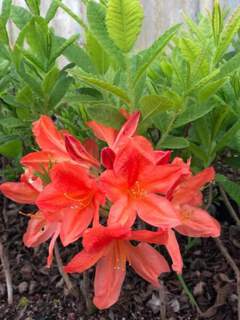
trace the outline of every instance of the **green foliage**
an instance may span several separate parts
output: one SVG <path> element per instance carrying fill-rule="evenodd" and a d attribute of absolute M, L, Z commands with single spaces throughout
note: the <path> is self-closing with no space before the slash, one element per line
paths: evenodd
<path fill-rule="evenodd" d="M 132 48 L 135 43 L 138 36 L 141 30 L 142 23 L 143 19 L 143 10 L 139 0 L 131 0 L 133 1 L 125 0 L 109 0 L 107 13 L 106 20 L 107 29 L 110 36 L 114 42 L 124 53 L 128 53 Z"/>
<path fill-rule="evenodd" d="M 219 184 L 223 186 L 224 189 L 233 200 L 236 201 L 237 204 L 240 205 L 240 185 L 230 180 L 226 177 L 220 174 L 217 174 L 216 180 Z"/>
<path fill-rule="evenodd" d="M 94 119 L 105 125 L 119 129 L 125 120 L 118 110 L 123 107 L 130 113 L 138 109 L 142 115 L 139 129 L 143 135 L 151 135 L 156 148 L 173 149 L 176 155 L 192 159 L 193 166 L 198 170 L 214 164 L 226 149 L 235 156 L 229 159 L 229 165 L 234 166 L 240 158 L 240 36 L 240 7 L 229 17 L 221 8 L 219 0 L 214 0 L 212 14 L 200 15 L 195 21 L 184 15 L 184 26 L 176 25 L 171 27 L 158 37 L 149 48 L 139 52 L 135 45 L 142 26 L 143 12 L 140 0 L 83 0 L 87 14 L 87 22 L 73 12 L 61 0 L 52 0 L 45 17 L 41 16 L 40 0 L 25 0 L 26 7 L 15 6 L 11 0 L 3 0 L 0 23 L 0 153 L 7 157 L 12 165 L 16 165 L 14 161 L 33 148 L 33 140 L 31 136 L 31 124 L 42 114 L 55 115 L 59 124 L 82 139 L 88 138 L 90 133 L 84 122 Z M 79 44 L 79 34 L 73 35 L 67 39 L 57 36 L 49 24 L 55 17 L 57 10 L 62 10 L 82 27 L 84 43 Z M 226 190 L 231 197 L 236 200 L 239 191 L 224 176 L 218 176 L 218 183 L 226 184 Z M 9 20 L 19 29 L 19 34 L 15 42 L 9 35 L 6 26 Z M 65 67 L 60 63 L 62 56 L 68 61 Z"/>

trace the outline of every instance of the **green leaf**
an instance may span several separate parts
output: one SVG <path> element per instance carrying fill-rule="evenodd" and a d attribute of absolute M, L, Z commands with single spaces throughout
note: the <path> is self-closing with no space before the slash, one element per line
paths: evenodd
<path fill-rule="evenodd" d="M 7 22 L 10 16 L 11 12 L 12 0 L 3 0 L 2 3 L 2 8 L 1 17 L 4 25 L 6 25 Z"/>
<path fill-rule="evenodd" d="M 8 36 L 5 25 L 1 17 L 0 18 L 0 43 L 1 45 L 5 44 L 8 45 L 9 41 Z"/>
<path fill-rule="evenodd" d="M 135 43 L 140 32 L 144 16 L 142 7 L 139 0 L 109 0 L 107 11 L 106 22 L 108 32 L 110 36 L 114 42 L 122 51 L 126 53 L 130 51 Z"/>
<path fill-rule="evenodd" d="M 63 53 L 66 58 L 71 62 L 76 64 L 78 66 L 83 70 L 88 73 L 95 73 L 96 71 L 91 61 L 89 56 L 85 51 L 85 50 L 78 45 L 77 44 L 73 44 L 67 48 Z"/>
<path fill-rule="evenodd" d="M 223 26 L 223 17 L 219 0 L 214 0 L 214 3 L 212 17 L 212 26 L 215 43 L 218 44 L 220 35 L 221 35 L 222 30 Z"/>
<path fill-rule="evenodd" d="M 25 0 L 26 3 L 31 12 L 35 15 L 38 15 L 39 17 L 40 13 L 40 0 Z"/>
<path fill-rule="evenodd" d="M 110 63 L 110 60 L 108 55 L 102 47 L 98 42 L 91 32 L 88 32 L 86 38 L 86 48 L 89 55 L 95 67 L 99 74 L 104 75 L 107 71 L 109 67 Z"/>
<path fill-rule="evenodd" d="M 113 58 L 115 62 L 123 67 L 124 67 L 125 63 L 124 61 L 124 57 L 122 53 L 109 36 L 106 26 L 105 22 L 106 16 L 106 12 L 105 8 L 101 5 L 93 1 L 90 1 L 87 7 L 87 13 L 88 21 L 90 29 L 94 36 L 106 52 Z"/>
<path fill-rule="evenodd" d="M 176 107 L 174 101 L 169 98 L 164 96 L 154 95 L 149 95 L 151 96 L 146 96 L 141 99 L 139 103 L 140 103 L 140 108 L 142 115 L 142 122 L 146 121 L 150 118 L 159 113 L 167 111 Z"/>
<path fill-rule="evenodd" d="M 110 93 L 119 98 L 124 102 L 128 104 L 130 103 L 130 100 L 128 96 L 123 89 L 105 81 L 95 78 L 92 76 L 82 72 L 80 69 L 75 67 L 69 71 L 69 74 L 77 80 L 82 81 L 98 89 L 106 91 L 106 92 Z"/>
<path fill-rule="evenodd" d="M 211 96 L 212 96 L 224 85 L 228 78 L 224 78 L 222 79 L 221 79 L 207 83 L 198 93 L 198 98 L 200 103 L 206 102 Z"/>
<path fill-rule="evenodd" d="M 184 138 L 180 137 L 169 136 L 165 138 L 163 142 L 159 143 L 157 146 L 157 148 L 170 149 L 182 149 L 190 147 L 188 146 L 190 145 L 188 140 Z"/>
<path fill-rule="evenodd" d="M 221 137 L 220 141 L 216 144 L 215 151 L 218 152 L 228 145 L 233 139 L 238 131 L 240 130 L 240 120 L 239 120 Z"/>
<path fill-rule="evenodd" d="M 49 99 L 49 106 L 52 108 L 58 104 L 65 95 L 68 90 L 69 87 L 72 82 L 72 80 L 65 71 L 62 71 L 60 76 L 54 86 L 51 92 Z"/>
<path fill-rule="evenodd" d="M 31 19 L 32 17 L 31 13 L 22 7 L 13 5 L 11 9 L 11 18 L 16 26 L 21 30 Z"/>
<path fill-rule="evenodd" d="M 86 110 L 91 120 L 94 120 L 107 126 L 113 127 L 117 129 L 119 129 L 124 122 L 124 119 L 120 113 L 117 109 L 108 105 L 102 104 L 98 104 L 100 105 L 88 106 Z"/>
<path fill-rule="evenodd" d="M 0 126 L 5 127 L 3 128 L 11 129 L 21 127 L 25 126 L 24 125 L 24 123 L 18 119 L 13 117 L 9 117 L 9 118 L 0 119 Z"/>
<path fill-rule="evenodd" d="M 191 64 L 193 64 L 196 60 L 198 56 L 199 56 L 201 52 L 201 48 L 196 42 L 189 38 L 183 38 L 179 40 L 178 46 L 180 49 L 184 58 Z"/>
<path fill-rule="evenodd" d="M 69 47 L 77 40 L 78 40 L 79 36 L 79 34 L 77 34 L 72 36 L 67 40 L 63 42 L 61 46 L 56 50 L 58 51 L 53 52 L 52 56 L 51 54 L 50 65 L 54 63 L 55 63 L 56 59 L 61 55 L 63 54 L 65 50 Z"/>
<path fill-rule="evenodd" d="M 141 65 L 137 69 L 135 78 L 134 79 L 133 84 L 135 87 L 137 83 L 150 66 L 158 56 L 160 53 L 166 46 L 173 37 L 178 29 L 179 29 L 180 25 L 176 25 L 169 29 L 154 42 L 153 45 L 142 53 L 142 61 Z"/>
<path fill-rule="evenodd" d="M 51 4 L 50 5 L 46 14 L 45 19 L 48 21 L 46 22 L 50 22 L 55 16 L 59 6 L 59 1 L 61 0 L 52 0 Z"/>
<path fill-rule="evenodd" d="M 224 28 L 219 39 L 219 41 L 214 58 L 214 62 L 217 63 L 221 59 L 223 55 L 231 44 L 234 36 L 236 34 L 240 27 L 240 5 L 233 14 Z"/>
<path fill-rule="evenodd" d="M 224 62 L 220 68 L 220 72 L 218 76 L 221 78 L 222 78 L 229 75 L 234 72 L 238 69 L 240 68 L 240 52 L 237 53 L 237 54 L 233 56 L 234 57 L 228 60 L 229 61 Z"/>
<path fill-rule="evenodd" d="M 240 185 L 230 180 L 225 176 L 217 173 L 216 180 L 224 189 L 233 200 L 239 205 L 240 205 Z"/>
<path fill-rule="evenodd" d="M 197 120 L 197 119 L 202 117 L 213 110 L 213 109 L 217 106 L 212 103 L 210 104 L 205 104 L 201 105 L 197 104 L 192 104 L 191 106 L 187 106 L 186 110 L 181 114 L 178 117 L 174 125 L 175 128 L 181 127 L 182 126 L 193 121 Z"/>
<path fill-rule="evenodd" d="M 19 158 L 22 156 L 22 152 L 23 148 L 22 145 L 22 141 L 18 139 L 12 139 L 14 140 L 10 140 L 4 143 L 0 144 L 0 154 L 8 158 L 14 159 L 15 158 Z"/>
<path fill-rule="evenodd" d="M 43 90 L 45 94 L 47 94 L 51 92 L 59 77 L 60 72 L 56 65 L 46 74 L 46 75 L 42 85 Z"/>

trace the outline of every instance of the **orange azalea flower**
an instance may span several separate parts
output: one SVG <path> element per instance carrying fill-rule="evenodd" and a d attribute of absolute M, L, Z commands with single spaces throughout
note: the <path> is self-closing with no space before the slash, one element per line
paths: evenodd
<path fill-rule="evenodd" d="M 97 263 L 95 276 L 94 287 L 95 294 L 93 302 L 100 309 L 108 308 L 117 302 L 126 273 L 126 262 L 128 261 L 130 266 L 143 278 L 155 287 L 159 287 L 159 283 L 158 278 L 162 272 L 169 272 L 169 267 L 164 257 L 146 242 L 162 244 L 166 243 L 167 237 L 165 232 L 154 232 L 142 230 L 140 231 L 132 231 L 126 228 L 117 226 L 111 226 L 107 227 L 100 226 L 86 230 L 83 236 L 83 243 L 84 249 L 71 260 L 65 268 L 65 271 L 70 273 L 77 272 L 82 272 L 88 269 Z M 135 246 L 131 244 L 130 240 L 143 241 L 139 245 Z"/>
<path fill-rule="evenodd" d="M 31 171 L 27 168 L 24 173 L 24 174 L 21 175 L 20 182 L 6 182 L 1 184 L 0 186 L 0 190 L 5 196 L 14 201 L 18 203 L 25 204 L 34 204 L 37 198 L 39 193 L 43 188 L 42 184 L 41 179 L 36 177 L 32 175 Z"/>
<path fill-rule="evenodd" d="M 30 215 L 30 218 L 27 229 L 23 237 L 23 241 L 26 247 L 36 247 L 45 242 L 51 239 L 49 246 L 49 253 L 47 261 L 47 266 L 50 267 L 52 262 L 54 245 L 60 233 L 61 224 L 57 222 L 52 222 L 47 220 L 42 212 L 38 212 L 32 215 Z"/>
<path fill-rule="evenodd" d="M 38 172 L 42 172 L 42 168 L 49 170 L 53 164 L 64 162 L 75 162 L 72 156 L 69 152 L 69 143 L 66 147 L 65 136 L 68 136 L 67 140 L 74 140 L 75 144 L 77 144 L 78 149 L 81 149 L 81 157 L 79 157 L 77 162 L 83 166 L 83 167 L 88 168 L 93 165 L 98 166 L 98 162 L 86 149 L 78 140 L 66 132 L 59 131 L 55 126 L 51 118 L 47 116 L 43 115 L 40 119 L 33 124 L 33 133 L 35 137 L 36 142 L 41 149 L 41 151 L 35 152 L 30 153 L 21 159 L 21 164 L 26 167 L 29 167 L 33 169 Z"/>
<path fill-rule="evenodd" d="M 144 156 L 148 158 L 148 159 L 155 164 L 165 164 L 169 162 L 171 154 L 171 151 L 154 151 L 149 141 L 143 137 L 135 135 L 140 118 L 140 112 L 135 112 L 128 116 L 127 120 L 118 133 L 114 128 L 105 126 L 95 121 L 91 121 L 86 124 L 92 129 L 94 133 L 97 138 L 106 142 L 109 147 L 103 149 L 101 153 L 101 157 L 103 165 L 108 169 L 112 169 L 115 156 L 118 151 L 124 144 L 128 143 L 128 140 L 132 138 L 134 142 L 136 148 L 137 146 L 140 152 L 144 152 Z M 123 112 L 120 110 L 121 114 Z M 144 145 L 144 148 L 141 147 Z"/>
<path fill-rule="evenodd" d="M 198 174 L 194 176 L 188 177 L 181 182 L 174 190 L 171 196 L 171 202 L 173 206 L 178 214 L 181 223 L 175 227 L 176 231 L 184 235 L 192 237 L 219 237 L 221 229 L 219 224 L 217 220 L 210 216 L 209 213 L 200 207 L 203 203 L 203 199 L 201 189 L 206 183 L 213 181 L 215 176 L 215 172 L 213 168 L 207 168 Z"/>
<path fill-rule="evenodd" d="M 180 163 L 177 161 L 171 164 L 159 165 L 155 165 L 151 163 L 151 153 L 148 157 L 144 154 L 150 152 L 142 142 L 141 145 L 143 150 L 139 151 L 139 143 L 136 147 L 135 140 L 130 140 L 117 154 L 114 163 L 113 169 L 104 171 L 100 178 L 100 183 L 102 190 L 104 190 L 108 198 L 113 204 L 110 210 L 108 222 L 110 224 L 118 223 L 130 227 L 134 223 L 137 214 L 144 221 L 154 226 L 171 228 L 180 223 L 178 216 L 170 202 L 164 195 L 174 186 L 181 176 L 189 170 L 183 162 Z"/>
<path fill-rule="evenodd" d="M 78 239 L 93 220 L 94 220 L 94 224 L 98 224 L 99 219 L 98 214 L 100 204 L 104 203 L 104 196 L 97 186 L 96 179 L 89 176 L 87 172 L 79 164 L 66 163 L 62 163 L 56 165 L 51 171 L 50 175 L 51 179 L 51 183 L 46 186 L 39 196 L 36 202 L 39 208 L 46 213 L 48 220 L 57 221 L 61 221 L 62 225 L 60 235 L 61 240 L 64 246 Z"/>

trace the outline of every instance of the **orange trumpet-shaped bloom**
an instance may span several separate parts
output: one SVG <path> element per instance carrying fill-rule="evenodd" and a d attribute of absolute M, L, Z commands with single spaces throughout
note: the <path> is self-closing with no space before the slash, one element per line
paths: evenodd
<path fill-rule="evenodd" d="M 98 187 L 95 179 L 89 176 L 87 172 L 82 167 L 77 164 L 67 163 L 63 163 L 55 165 L 51 172 L 51 183 L 46 186 L 39 196 L 36 202 L 39 208 L 46 213 L 49 220 L 62 222 L 60 237 L 65 246 L 72 242 L 77 240 L 92 221 L 94 219 L 94 224 L 98 222 L 98 213 L 100 204 L 104 203 L 104 198 L 103 194 Z"/>
<path fill-rule="evenodd" d="M 23 237 L 23 241 L 26 247 L 36 247 L 50 239 L 51 239 L 49 246 L 49 253 L 47 261 L 47 265 L 49 268 L 52 262 L 54 245 L 60 233 L 60 229 L 61 227 L 60 223 L 56 222 L 51 222 L 46 219 L 43 213 L 39 211 L 39 212 L 36 213 L 32 215 L 29 221 L 27 229 Z"/>
<path fill-rule="evenodd" d="M 134 223 L 137 214 L 144 221 L 154 226 L 172 228 L 180 223 L 178 216 L 170 202 L 164 195 L 172 188 L 182 175 L 185 174 L 186 169 L 184 165 L 177 163 L 162 165 L 154 165 L 143 156 L 144 151 L 139 152 L 138 148 L 135 147 L 135 142 L 131 140 L 128 144 L 118 151 L 112 170 L 107 170 L 100 176 L 100 186 L 105 192 L 107 197 L 113 204 L 110 210 L 108 224 L 118 223 L 130 227 Z"/>
<path fill-rule="evenodd" d="M 95 121 L 91 121 L 86 124 L 92 129 L 94 133 L 97 138 L 106 142 L 109 147 L 103 149 L 101 153 L 102 162 L 105 167 L 109 169 L 112 169 L 115 158 L 116 153 L 124 144 L 128 143 L 128 139 L 133 139 L 136 147 L 141 151 L 145 153 L 143 153 L 149 160 L 155 164 L 165 164 L 169 162 L 171 154 L 171 151 L 154 151 L 150 143 L 143 137 L 135 135 L 140 118 L 140 112 L 133 112 L 132 114 L 127 116 L 127 120 L 120 130 L 119 132 L 113 128 L 105 126 Z M 126 116 L 126 112 L 124 109 L 124 113 Z M 119 111 L 122 113 L 122 110 Z"/>
<path fill-rule="evenodd" d="M 71 260 L 65 268 L 65 271 L 71 273 L 84 271 L 96 264 L 96 269 L 94 285 L 95 296 L 94 297 L 94 304 L 100 309 L 105 309 L 110 307 L 118 300 L 126 272 L 126 263 L 129 262 L 130 266 L 143 278 L 154 286 L 159 288 L 159 283 L 158 278 L 162 272 L 169 272 L 169 267 L 164 257 L 146 242 L 153 243 L 164 244 L 167 240 L 165 232 L 136 231 L 132 231 L 127 228 L 116 226 L 112 226 L 106 227 L 100 226 L 86 230 L 83 236 L 83 243 L 84 249 Z M 134 247 L 129 240 L 144 241 Z"/>
<path fill-rule="evenodd" d="M 219 237 L 221 229 L 219 224 L 217 220 L 210 216 L 209 213 L 200 207 L 203 203 L 201 188 L 207 183 L 211 182 L 215 176 L 215 172 L 213 168 L 208 168 L 194 176 L 188 177 L 181 182 L 174 190 L 171 196 L 171 201 L 173 206 L 178 214 L 181 223 L 175 227 L 175 230 L 184 235 L 192 237 Z"/>
<path fill-rule="evenodd" d="M 72 153 L 71 151 L 73 148 L 78 150 L 78 157 L 77 162 L 84 167 L 87 168 L 91 167 L 93 165 L 98 166 L 98 161 L 94 159 L 92 155 L 88 152 L 81 142 L 66 132 L 59 131 L 50 117 L 43 115 L 40 119 L 33 124 L 33 133 L 35 137 L 36 142 L 42 151 L 33 152 L 28 154 L 21 159 L 21 165 L 32 168 L 36 171 L 41 172 L 43 168 L 47 169 L 47 170 L 57 163 L 68 162 L 74 162 L 77 160 L 72 157 Z"/>
<path fill-rule="evenodd" d="M 24 173 L 24 174 L 21 175 L 20 182 L 6 182 L 1 184 L 0 186 L 0 190 L 5 196 L 14 201 L 18 203 L 25 204 L 34 204 L 39 194 L 39 193 L 42 189 L 42 183 L 40 178 L 34 177 L 29 169 L 26 169 Z"/>

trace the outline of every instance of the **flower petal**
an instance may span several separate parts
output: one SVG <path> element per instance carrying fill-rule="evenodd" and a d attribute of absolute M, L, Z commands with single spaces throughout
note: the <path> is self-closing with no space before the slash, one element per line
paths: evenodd
<path fill-rule="evenodd" d="M 179 274 L 183 273 L 182 272 L 183 266 L 183 262 L 180 250 L 179 245 L 176 238 L 175 234 L 173 230 L 169 229 L 168 232 L 169 235 L 167 244 L 166 245 L 168 252 L 171 257 L 173 263 L 172 265 L 172 269 Z"/>
<path fill-rule="evenodd" d="M 45 218 L 43 214 L 40 211 L 35 214 L 31 216 L 30 220 L 29 220 L 27 229 L 23 237 L 23 241 L 26 247 L 37 247 L 37 246 L 51 238 L 55 231 L 58 224 L 59 223 L 53 222 L 48 222 Z"/>
<path fill-rule="evenodd" d="M 78 162 L 83 166 L 87 167 L 92 166 L 99 167 L 100 164 L 99 163 L 86 149 L 82 143 L 73 136 L 69 134 L 68 134 L 66 135 L 65 136 L 65 143 L 67 151 L 70 156 L 73 160 Z"/>
<path fill-rule="evenodd" d="M 176 227 L 175 226 L 176 231 L 186 236 L 195 237 L 219 237 L 221 232 L 221 228 L 219 222 L 215 219 L 206 211 L 202 209 L 187 205 L 183 205 L 179 210 L 180 218 L 182 223 Z"/>
<path fill-rule="evenodd" d="M 115 140 L 117 135 L 117 131 L 113 128 L 109 127 L 107 127 L 101 124 L 94 121 L 91 121 L 87 123 L 87 126 L 93 130 L 95 136 L 99 139 L 106 142 L 110 147 L 112 146 Z"/>
<path fill-rule="evenodd" d="M 33 124 L 33 133 L 36 139 L 36 141 L 40 148 L 45 151 L 50 150 L 48 151 L 53 151 L 62 153 L 66 153 L 64 138 L 62 134 L 58 131 L 50 117 L 44 115 L 42 116 L 41 116 L 39 120 L 34 123 Z"/>
<path fill-rule="evenodd" d="M 165 227 L 170 228 L 180 224 L 180 221 L 178 217 L 176 212 L 170 202 L 164 197 L 153 194 L 148 194 L 143 198 L 136 203 L 137 209 L 138 214 L 141 219 L 151 225 L 158 227 Z"/>
<path fill-rule="evenodd" d="M 122 197 L 122 198 L 115 202 L 112 206 L 109 213 L 108 224 L 109 225 L 120 225 L 126 227 L 130 227 L 134 224 L 136 217 L 136 207 L 134 202 L 130 201 L 128 197 Z"/>
<path fill-rule="evenodd" d="M 125 270 L 120 268 L 121 269 L 116 269 L 115 267 L 114 254 L 110 251 L 106 256 L 101 258 L 97 265 L 96 270 L 94 285 L 94 291 L 95 293 L 93 302 L 96 305 L 98 309 L 105 309 L 110 307 L 117 302 L 120 294 L 122 285 L 125 277 Z"/>
<path fill-rule="evenodd" d="M 60 237 L 63 245 L 66 246 L 74 242 L 79 239 L 82 235 L 83 231 L 87 229 L 87 228 L 90 224 L 93 218 L 94 212 L 95 210 L 93 206 L 91 206 L 82 210 L 69 208 L 62 210 L 64 211 L 62 224 L 61 227 Z"/>
<path fill-rule="evenodd" d="M 27 204 L 34 204 L 38 196 L 39 192 L 33 188 L 28 184 L 24 182 L 7 182 L 0 185 L 0 190 L 5 196 L 14 201 L 18 203 Z"/>
<path fill-rule="evenodd" d="M 53 257 L 53 252 L 55 244 L 60 233 L 61 224 L 58 224 L 54 233 L 53 238 L 52 236 L 49 246 L 49 248 L 48 252 L 49 252 L 47 260 L 47 266 L 50 267 L 52 263 Z"/>
<path fill-rule="evenodd" d="M 155 244 L 165 244 L 165 246 L 168 242 L 168 238 L 169 236 L 167 231 L 160 229 L 158 231 L 140 230 L 132 231 L 131 236 L 128 240 L 132 240 L 144 242 Z"/>
<path fill-rule="evenodd" d="M 163 256 L 151 246 L 145 243 L 141 243 L 136 247 L 132 247 L 128 254 L 130 264 L 137 273 L 143 278 L 147 281 L 151 283 L 155 287 L 159 287 L 159 282 L 158 278 L 161 273 L 168 272 L 170 271 L 168 264 Z"/>
<path fill-rule="evenodd" d="M 68 273 L 79 273 L 83 272 L 88 269 L 95 265 L 97 261 L 101 258 L 104 253 L 105 252 L 100 250 L 98 251 L 93 253 L 89 253 L 84 250 L 81 251 L 81 252 L 74 256 L 72 260 L 64 267 L 64 271 Z"/>
<path fill-rule="evenodd" d="M 128 185 L 127 181 L 124 177 L 118 176 L 115 174 L 113 170 L 106 170 L 101 174 L 99 183 L 100 187 L 106 194 L 106 195 L 110 201 L 114 202 L 118 200 L 122 197 L 126 195 L 126 190 L 128 189 Z"/>
<path fill-rule="evenodd" d="M 135 133 L 137 129 L 138 124 L 140 117 L 140 112 L 135 112 L 131 114 L 125 123 L 120 130 L 116 138 L 112 147 L 115 150 L 118 146 L 122 144 L 126 137 L 132 137 Z"/>

